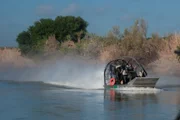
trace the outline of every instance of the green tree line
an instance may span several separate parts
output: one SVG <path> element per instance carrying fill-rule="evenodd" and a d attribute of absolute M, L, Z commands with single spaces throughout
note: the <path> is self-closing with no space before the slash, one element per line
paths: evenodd
<path fill-rule="evenodd" d="M 45 19 L 43 18 L 38 21 L 35 21 L 33 25 L 29 27 L 26 31 L 21 31 L 23 32 L 19 33 L 16 40 L 20 49 L 23 54 L 27 54 L 29 51 L 38 52 L 42 50 L 44 46 L 45 42 L 48 38 L 50 36 L 55 35 L 56 40 L 60 42 L 61 43 L 69 39 L 73 40 L 75 42 L 80 42 L 80 41 L 85 35 L 87 31 L 86 29 L 88 25 L 87 21 L 86 21 L 80 17 L 68 16 L 57 16 L 55 19 L 55 20 L 49 18 Z"/>

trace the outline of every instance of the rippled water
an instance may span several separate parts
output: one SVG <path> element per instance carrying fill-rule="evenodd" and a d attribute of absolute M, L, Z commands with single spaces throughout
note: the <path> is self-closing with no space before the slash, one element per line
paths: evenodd
<path fill-rule="evenodd" d="M 175 120 L 180 113 L 180 87 L 173 87 L 167 88 L 163 90 L 139 89 L 135 89 L 111 90 L 102 90 L 104 89 L 96 90 L 72 89 L 64 87 L 51 86 L 46 84 L 38 83 L 24 83 L 10 82 L 0 81 L 0 119 L 3 120 L 71 120 L 69 119 L 77 120 L 91 120 L 95 119 L 100 120 L 121 120 L 125 119 L 134 120 Z"/>

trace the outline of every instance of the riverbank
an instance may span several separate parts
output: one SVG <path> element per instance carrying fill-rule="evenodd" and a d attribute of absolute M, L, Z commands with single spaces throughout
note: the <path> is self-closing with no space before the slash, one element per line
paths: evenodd
<path fill-rule="evenodd" d="M 9 66 L 14 67 L 29 67 L 34 65 L 35 64 L 32 59 L 27 58 L 22 56 L 21 54 L 21 50 L 20 52 L 19 48 L 13 47 L 1 47 L 0 50 L 0 65 L 2 67 L 0 68 Z"/>
<path fill-rule="evenodd" d="M 56 49 L 52 49 L 55 47 L 50 47 L 57 44 L 55 38 L 53 40 L 52 38 L 47 40 L 50 44 L 47 45 L 46 50 L 41 54 L 35 54 L 31 56 L 22 55 L 22 54 L 19 48 L 8 47 L 4 47 L 0 48 L 0 64 L 1 68 L 9 66 L 14 67 L 30 67 L 42 65 L 51 64 L 58 62 L 62 60 L 71 60 L 85 62 L 95 64 L 105 64 L 111 60 L 119 58 L 122 56 L 130 56 L 135 58 L 141 63 L 149 70 L 159 74 L 177 75 L 180 71 L 180 64 L 177 58 L 177 54 L 173 54 L 180 42 L 180 35 L 174 34 L 166 37 L 167 38 L 163 38 L 156 36 L 151 37 L 153 38 L 147 39 L 143 39 L 139 40 L 136 35 L 134 39 L 132 39 L 127 36 L 120 40 L 111 36 L 102 37 L 96 36 L 90 36 L 84 39 L 79 43 L 75 43 L 70 40 L 64 42 Z"/>
<path fill-rule="evenodd" d="M 80 60 L 80 61 L 94 64 L 101 63 L 106 63 L 110 60 L 113 59 L 108 57 L 113 55 L 107 52 L 105 56 L 102 56 L 104 55 L 98 57 L 98 60 L 97 58 L 95 59 L 88 57 L 70 54 L 70 53 L 65 55 L 63 54 L 58 53 L 49 55 L 36 59 L 24 57 L 21 54 L 21 53 L 18 48 L 1 48 L 0 51 L 0 66 L 2 67 L 0 68 L 9 66 L 18 68 L 25 67 L 30 67 L 37 66 L 41 64 L 48 64 L 53 62 L 54 60 L 54 63 L 63 60 Z M 176 75 L 178 76 L 180 72 L 180 64 L 178 60 L 177 61 L 177 56 L 173 53 L 173 49 L 172 51 L 170 51 L 165 54 L 166 53 L 161 53 L 161 55 L 157 59 L 152 62 L 151 62 L 145 66 L 148 70 L 152 70 L 154 72 L 152 73 L 165 74 L 172 75 Z"/>

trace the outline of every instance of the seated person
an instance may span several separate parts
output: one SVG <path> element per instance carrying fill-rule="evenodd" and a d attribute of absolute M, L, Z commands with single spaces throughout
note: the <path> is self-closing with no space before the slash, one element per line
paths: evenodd
<path fill-rule="evenodd" d="M 133 64 L 127 64 L 126 67 L 128 71 L 134 71 L 134 69 L 132 65 Z"/>
<path fill-rule="evenodd" d="M 115 69 L 113 65 L 110 65 L 110 74 L 111 78 L 116 78 Z"/>
<path fill-rule="evenodd" d="M 122 69 L 123 82 L 124 84 L 128 83 L 128 76 L 127 69 Z"/>

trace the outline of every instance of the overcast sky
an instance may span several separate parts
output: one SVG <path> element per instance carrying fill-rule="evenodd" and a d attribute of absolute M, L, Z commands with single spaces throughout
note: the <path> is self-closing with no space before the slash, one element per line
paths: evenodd
<path fill-rule="evenodd" d="M 170 32 L 172 33 L 180 31 L 180 0 L 0 0 L 0 46 L 17 46 L 16 40 L 17 34 L 25 30 L 37 20 L 41 18 L 50 18 L 54 19 L 57 15 L 68 15 L 81 16 L 89 23 L 88 30 L 90 32 L 96 33 L 100 35 L 105 35 L 112 27 L 112 26 L 116 25 L 120 26 L 121 32 L 126 28 L 131 26 L 135 20 L 141 18 L 145 19 L 148 24 L 148 32 L 149 36 L 152 32 L 157 32 L 164 35 Z"/>

